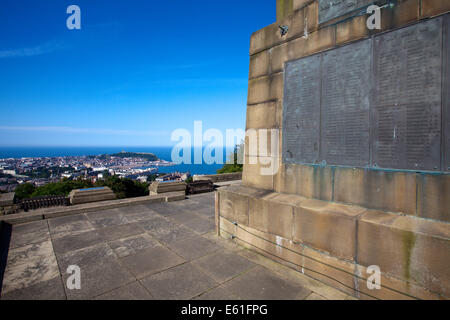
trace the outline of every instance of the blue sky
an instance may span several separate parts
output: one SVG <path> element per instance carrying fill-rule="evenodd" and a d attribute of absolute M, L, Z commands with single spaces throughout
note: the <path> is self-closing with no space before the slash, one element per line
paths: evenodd
<path fill-rule="evenodd" d="M 215 128 L 222 130 L 244 128 L 246 107 L 249 60 L 249 43 L 251 33 L 275 21 L 275 0 L 180 1 L 118 0 L 1 0 L 0 6 L 0 146 L 110 146 L 118 145 L 141 146 L 159 146 L 172 145 L 169 134 L 178 127 L 193 130 L 194 120 L 202 120 L 204 129 Z M 81 30 L 68 30 L 66 26 L 67 7 L 74 4 L 81 8 Z"/>

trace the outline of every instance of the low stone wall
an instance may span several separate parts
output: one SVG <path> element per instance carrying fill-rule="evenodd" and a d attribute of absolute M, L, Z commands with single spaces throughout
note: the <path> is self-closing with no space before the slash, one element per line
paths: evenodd
<path fill-rule="evenodd" d="M 28 212 L 19 213 L 11 215 L 0 216 L 0 223 L 4 222 L 8 224 L 20 224 L 45 219 L 78 214 L 123 207 L 149 203 L 171 202 L 185 199 L 184 193 L 176 192 L 153 196 L 147 196 L 114 200 L 104 201 L 61 207 L 45 208 Z"/>
<path fill-rule="evenodd" d="M 116 199 L 116 197 L 112 190 L 108 187 L 102 187 L 98 188 L 94 188 L 82 189 L 72 190 L 69 195 L 70 201 L 72 205 L 87 203 L 101 201 L 112 200 Z"/>
<path fill-rule="evenodd" d="M 365 299 L 450 299 L 450 227 L 448 223 L 427 220 L 409 216 L 367 209 L 362 207 L 312 199 L 290 194 L 285 194 L 242 186 L 230 186 L 218 190 L 216 194 L 216 222 L 218 235 L 228 238 L 234 237 L 239 244 L 264 254 L 298 271 L 320 280 L 358 298 Z M 370 275 L 365 270 L 372 265 L 378 265 L 382 271 L 381 290 L 368 290 L 366 283 L 367 279 Z"/>
<path fill-rule="evenodd" d="M 193 180 L 196 181 L 209 180 L 213 182 L 213 183 L 240 180 L 242 179 L 242 172 L 238 172 L 234 173 L 230 173 L 211 175 L 194 175 Z"/>
<path fill-rule="evenodd" d="M 11 193 L 0 194 L 0 207 L 12 206 L 14 204 L 15 200 L 15 193 L 13 192 Z"/>
<path fill-rule="evenodd" d="M 0 194 L 0 216 L 2 215 L 6 215 L 15 213 L 19 211 L 20 207 L 19 206 L 15 204 L 15 194 L 13 191 L 12 193 Z"/>
<path fill-rule="evenodd" d="M 171 192 L 186 192 L 186 183 L 181 181 L 175 181 L 171 182 L 153 182 L 149 187 L 150 196 L 151 195 L 156 195 Z"/>

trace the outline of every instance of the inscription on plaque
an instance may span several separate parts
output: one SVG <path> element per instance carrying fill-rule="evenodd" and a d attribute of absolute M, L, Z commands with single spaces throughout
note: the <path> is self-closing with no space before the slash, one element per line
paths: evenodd
<path fill-rule="evenodd" d="M 368 40 L 327 52 L 323 54 L 322 75 L 322 98 L 321 157 L 329 164 L 353 165 L 364 166 L 369 165 L 370 160 L 369 145 L 369 121 L 371 65 L 371 40 Z"/>
<path fill-rule="evenodd" d="M 336 165 L 427 171 L 450 171 L 450 101 L 449 20 L 448 15 L 380 35 L 319 54 L 286 63 L 283 114 L 283 161 L 287 163 L 324 163 Z"/>
<path fill-rule="evenodd" d="M 442 18 L 430 21 L 395 31 L 375 38 L 375 89 L 374 124 L 374 165 L 386 168 L 402 168 L 426 170 L 440 170 L 441 134 L 442 78 Z"/>
<path fill-rule="evenodd" d="M 320 75 L 321 65 L 320 56 L 317 55 L 292 62 L 287 63 L 285 78 L 285 91 L 286 95 L 284 100 L 285 106 L 285 111 L 283 115 L 283 153 L 283 157 L 287 163 L 305 162 L 309 163 L 313 163 L 317 162 L 319 154 L 320 112 Z"/>
<path fill-rule="evenodd" d="M 374 2 L 371 0 L 319 0 L 319 23 L 322 23 L 344 15 L 358 9 L 363 8 Z"/>

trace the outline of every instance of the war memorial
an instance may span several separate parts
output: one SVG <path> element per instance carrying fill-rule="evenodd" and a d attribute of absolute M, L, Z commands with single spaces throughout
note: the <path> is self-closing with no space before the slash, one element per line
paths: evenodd
<path fill-rule="evenodd" d="M 220 189 L 216 195 L 216 231 L 221 237 L 233 239 L 241 245 L 360 299 L 448 299 L 450 295 L 450 15 L 450 2 L 445 0 L 351 1 L 328 0 L 277 0 L 277 21 L 251 35 L 250 62 L 246 129 L 258 132 L 274 132 L 263 151 L 247 138 L 246 151 L 242 184 Z M 370 3 L 380 7 L 381 28 L 368 28 L 366 8 Z M 377 270 L 381 271 L 380 288 L 368 288 L 367 280 Z"/>

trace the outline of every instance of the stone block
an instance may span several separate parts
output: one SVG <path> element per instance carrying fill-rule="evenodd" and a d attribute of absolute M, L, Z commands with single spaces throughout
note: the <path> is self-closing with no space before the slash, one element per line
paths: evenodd
<path fill-rule="evenodd" d="M 341 260 L 334 257 L 305 246 L 303 250 L 303 258 L 301 272 L 311 277 L 353 296 L 356 296 L 354 274 L 355 264 L 350 262 Z"/>
<path fill-rule="evenodd" d="M 283 42 L 287 39 L 289 33 L 283 36 L 281 35 L 281 31 L 279 27 L 282 25 L 286 25 L 291 26 L 291 15 L 282 19 L 284 20 L 277 23 L 272 24 L 256 32 L 251 36 L 250 51 L 250 55 L 253 55 L 263 50 L 272 48 L 274 46 Z"/>
<path fill-rule="evenodd" d="M 450 11 L 450 1 L 446 0 L 421 0 L 421 18 L 429 17 L 441 14 Z"/>
<path fill-rule="evenodd" d="M 300 206 L 295 208 L 294 219 L 294 241 L 305 243 L 320 251 L 324 251 L 336 257 L 348 260 L 354 260 L 356 256 L 356 243 L 357 221 L 358 217 L 366 210 L 362 208 L 311 199 L 302 202 Z"/>
<path fill-rule="evenodd" d="M 246 132 L 245 143 L 245 155 L 250 156 L 280 156 L 280 141 L 279 136 L 277 140 L 277 129 L 256 129 L 254 130 L 249 130 Z M 280 133 L 278 130 L 278 134 Z"/>
<path fill-rule="evenodd" d="M 358 297 L 363 300 L 368 299 L 373 299 L 370 296 L 383 300 L 414 300 L 418 299 L 427 300 L 435 300 L 439 299 L 439 295 L 431 293 L 430 291 L 425 288 L 412 283 L 381 273 L 381 289 L 373 290 L 368 289 L 367 280 L 371 275 L 367 272 L 367 268 L 357 264 L 355 272 L 359 277 L 357 278 L 358 290 L 362 292 Z"/>
<path fill-rule="evenodd" d="M 247 248 L 258 252 L 273 259 L 282 264 L 292 268 L 297 269 L 302 263 L 303 259 L 302 255 L 303 249 L 301 245 L 294 243 L 290 239 L 286 239 L 280 236 L 267 233 L 247 226 L 241 225 L 238 227 L 234 226 L 232 223 L 225 219 L 221 218 L 221 227 L 223 232 L 222 235 L 228 237 L 232 235 L 236 237 L 237 243 Z"/>
<path fill-rule="evenodd" d="M 313 0 L 294 0 L 293 5 L 293 10 L 297 10 L 302 8 L 306 5 L 312 1 Z"/>
<path fill-rule="evenodd" d="M 212 183 L 223 182 L 241 180 L 242 178 L 242 173 L 240 172 L 236 172 L 234 173 L 230 173 L 211 175 L 194 175 L 193 177 L 193 181 L 203 181 L 208 180 L 214 182 Z"/>
<path fill-rule="evenodd" d="M 376 265 L 380 267 L 382 273 L 387 274 L 424 287 L 433 292 L 448 298 L 450 294 L 450 249 L 450 224 L 428 221 L 408 216 L 401 216 L 383 212 L 369 211 L 361 217 L 358 230 L 358 263 L 364 266 Z"/>
<path fill-rule="evenodd" d="M 369 36 L 369 30 L 366 25 L 367 17 L 365 14 L 364 16 L 360 16 L 344 22 L 337 25 L 336 28 L 336 42 L 338 45 L 353 41 Z"/>
<path fill-rule="evenodd" d="M 294 60 L 326 50 L 332 48 L 335 44 L 336 27 L 332 26 L 324 28 L 312 33 L 308 33 L 308 35 L 291 41 L 288 44 L 288 56 L 289 60 Z"/>
<path fill-rule="evenodd" d="M 149 189 L 150 195 L 156 195 L 171 192 L 185 192 L 186 190 L 186 183 L 181 181 L 169 181 L 167 182 L 154 182 L 150 185 Z"/>
<path fill-rule="evenodd" d="M 292 239 L 293 214 L 294 208 L 292 204 L 278 201 L 270 195 L 260 198 L 251 198 L 249 201 L 249 222 L 248 226 L 252 228 L 288 239 Z"/>
<path fill-rule="evenodd" d="M 229 220 L 234 221 L 240 224 L 248 225 L 248 196 L 235 192 L 231 191 L 227 188 L 222 188 L 218 190 L 219 198 L 219 205 L 220 215 Z"/>
<path fill-rule="evenodd" d="M 276 9 L 277 17 L 277 21 L 282 21 L 286 16 L 290 15 L 293 11 L 293 4 L 294 0 L 277 0 L 276 3 Z"/>
<path fill-rule="evenodd" d="M 334 169 L 329 167 L 315 166 L 292 164 L 284 164 L 280 169 L 274 181 L 275 189 L 278 192 L 294 194 L 309 198 L 313 198 L 328 201 L 332 201 L 333 191 L 333 179 Z"/>
<path fill-rule="evenodd" d="M 283 97 L 284 89 L 283 82 L 284 84 L 284 74 L 285 73 L 281 72 L 280 73 L 274 74 L 270 77 L 270 98 L 271 100 L 275 100 L 282 101 Z"/>
<path fill-rule="evenodd" d="M 385 171 L 365 169 L 339 168 L 335 168 L 334 195 L 334 200 L 340 202 L 350 203 L 363 206 L 368 208 L 384 210 L 394 212 L 400 212 L 412 215 L 416 215 L 416 173 L 404 172 Z"/>
<path fill-rule="evenodd" d="M 276 128 L 276 102 L 268 102 L 252 105 L 247 106 L 247 117 L 246 126 L 247 130 L 250 129 L 257 129 Z"/>
<path fill-rule="evenodd" d="M 437 175 L 421 174 L 418 178 L 418 197 L 417 201 L 418 205 L 418 211 L 417 215 L 420 217 L 448 222 L 450 222 L 450 175 Z"/>
<path fill-rule="evenodd" d="M 13 192 L 10 193 L 0 194 L 0 207 L 8 207 L 13 206 L 15 198 L 15 193 Z"/>
<path fill-rule="evenodd" d="M 289 38 L 296 37 L 305 33 L 305 13 L 306 9 L 304 10 L 299 10 L 294 13 L 292 17 L 292 23 L 290 27 L 288 36 Z"/>
<path fill-rule="evenodd" d="M 251 35 L 250 42 L 250 55 L 252 55 L 262 50 L 264 50 L 263 49 L 265 45 L 265 31 L 266 30 L 262 29 L 255 32 Z"/>
<path fill-rule="evenodd" d="M 286 43 L 273 47 L 270 51 L 270 65 L 271 73 L 274 73 L 279 72 L 284 70 L 284 64 L 288 59 L 288 46 Z"/>
<path fill-rule="evenodd" d="M 245 158 L 246 160 L 244 165 L 243 174 L 243 185 L 262 189 L 271 190 L 273 189 L 273 185 L 274 175 L 278 172 L 280 164 L 280 158 L 276 157 L 262 157 L 246 156 Z"/>
<path fill-rule="evenodd" d="M 266 102 L 271 99 L 270 98 L 270 78 L 268 77 L 263 77 L 261 78 L 253 79 L 249 81 L 248 88 L 248 104 L 251 105 Z"/>
<path fill-rule="evenodd" d="M 112 200 L 116 199 L 116 197 L 112 190 L 108 187 L 102 187 L 98 188 L 94 188 L 82 189 L 72 190 L 69 195 L 71 205 L 74 205 L 95 202 Z"/>
<path fill-rule="evenodd" d="M 381 30 L 384 31 L 395 28 L 417 21 L 419 18 L 419 7 L 420 9 L 419 0 L 398 0 L 393 8 L 383 8 L 381 15 Z"/>
<path fill-rule="evenodd" d="M 166 193 L 166 202 L 182 201 L 182 200 L 186 199 L 186 195 L 185 191 L 180 191 L 178 192 L 174 192 Z"/>
<path fill-rule="evenodd" d="M 249 78 L 251 79 L 267 75 L 269 74 L 269 51 L 265 50 L 250 57 L 250 65 Z"/>
<path fill-rule="evenodd" d="M 307 30 L 308 33 L 314 32 L 318 29 L 319 21 L 319 4 L 317 0 L 309 5 L 304 9 L 305 11 L 305 23 Z"/>

